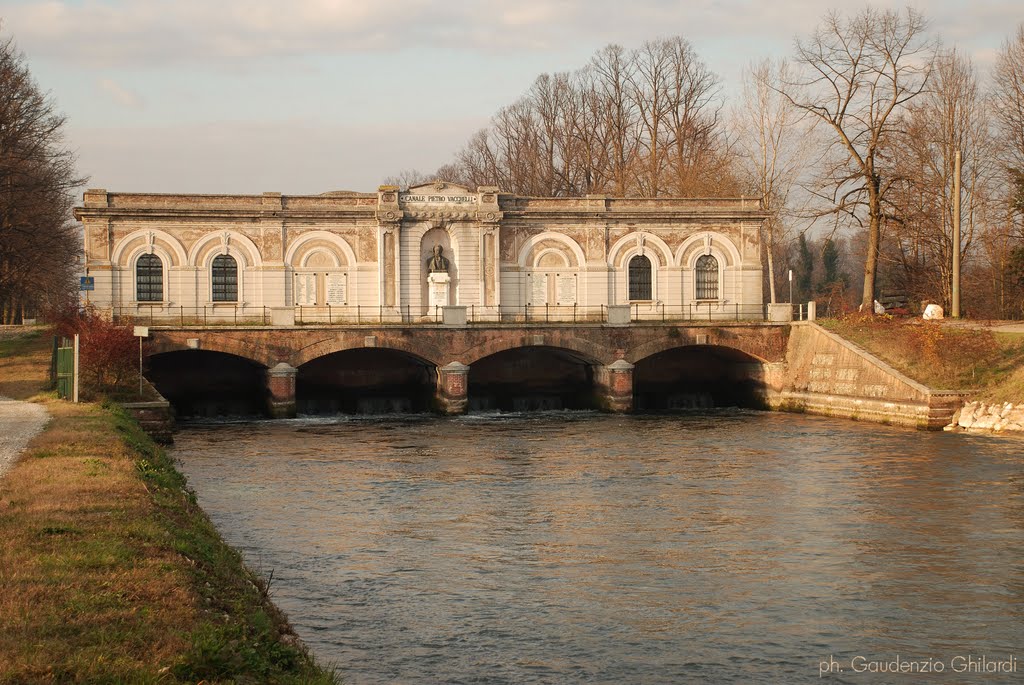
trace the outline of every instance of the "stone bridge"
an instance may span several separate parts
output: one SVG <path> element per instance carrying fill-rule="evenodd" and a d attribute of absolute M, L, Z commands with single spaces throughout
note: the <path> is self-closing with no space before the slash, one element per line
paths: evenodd
<path fill-rule="evenodd" d="M 608 410 L 623 412 L 633 410 L 633 365 L 652 356 L 675 349 L 695 347 L 720 351 L 745 369 L 746 378 L 763 380 L 766 365 L 785 361 L 790 330 L 789 324 L 737 323 L 714 325 L 633 324 L 622 326 L 590 324 L 519 326 L 506 325 L 455 327 L 424 325 L 252 327 L 152 327 L 143 349 L 148 357 L 186 350 L 202 350 L 229 354 L 254 362 L 265 369 L 271 414 L 275 416 L 294 416 L 296 404 L 296 374 L 303 365 L 331 354 L 360 349 L 388 349 L 406 355 L 436 373 L 436 407 L 449 414 L 466 411 L 471 365 L 502 352 L 531 348 L 551 350 L 591 367 L 598 403 Z"/>

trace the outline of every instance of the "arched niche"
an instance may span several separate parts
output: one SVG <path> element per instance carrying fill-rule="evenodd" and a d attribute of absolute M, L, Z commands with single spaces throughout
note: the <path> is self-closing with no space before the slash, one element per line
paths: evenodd
<path fill-rule="evenodd" d="M 641 301 L 646 302 L 653 308 L 658 301 L 666 299 L 662 290 L 661 275 L 675 265 L 670 247 L 659 237 L 643 231 L 635 231 L 622 237 L 613 244 L 609 251 L 608 264 L 613 269 L 612 276 L 614 287 L 614 303 L 630 303 L 637 300 L 630 298 L 630 272 L 629 268 L 635 257 L 643 257 L 650 261 L 649 277 L 649 287 L 643 291 L 651 297 L 644 297 Z"/>
<path fill-rule="evenodd" d="M 164 231 L 153 229 L 139 229 L 126 235 L 116 243 L 112 252 L 111 259 L 113 264 L 122 267 L 133 265 L 139 255 L 145 252 L 160 254 L 162 259 L 166 259 L 166 267 L 179 267 L 187 263 L 187 253 L 180 241 Z"/>
<path fill-rule="evenodd" d="M 518 264 L 525 275 L 521 297 L 524 303 L 534 306 L 570 307 L 580 304 L 580 271 L 585 262 L 584 250 L 571 238 L 555 232 L 545 232 L 533 236 L 525 242 L 518 255 Z"/>
<path fill-rule="evenodd" d="M 430 314 L 428 304 L 430 300 L 428 278 L 429 274 L 428 263 L 433 257 L 435 246 L 441 246 L 442 255 L 448 262 L 448 274 L 450 278 L 448 293 L 448 305 L 454 305 L 460 303 L 458 294 L 460 282 L 459 255 L 459 244 L 450 225 L 436 225 L 426 230 L 420 237 L 417 262 L 418 269 L 413 271 L 418 273 L 421 301 L 424 313 Z"/>
<path fill-rule="evenodd" d="M 701 304 L 726 303 L 731 284 L 730 280 L 741 262 L 740 254 L 736 246 L 728 237 L 713 231 L 704 231 L 687 238 L 676 252 L 676 259 L 682 270 L 682 300 L 691 304 Z M 713 298 L 701 297 L 699 280 L 701 276 L 697 268 L 703 257 L 712 257 L 717 265 L 717 296 Z"/>
<path fill-rule="evenodd" d="M 286 253 L 286 262 L 290 267 L 292 278 L 292 302 L 298 306 L 342 306 L 350 304 L 356 278 L 355 255 L 350 245 L 340 237 L 325 231 L 313 231 L 302 235 L 292 243 Z"/>

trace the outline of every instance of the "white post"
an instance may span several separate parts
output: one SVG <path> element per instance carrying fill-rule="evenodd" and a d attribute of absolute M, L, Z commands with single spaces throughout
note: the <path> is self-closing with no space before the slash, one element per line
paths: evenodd
<path fill-rule="evenodd" d="M 73 403 L 79 403 L 79 362 L 80 340 L 79 334 L 75 334 L 74 339 L 73 375 Z"/>
<path fill-rule="evenodd" d="M 143 338 L 148 337 L 148 326 L 134 326 L 134 335 L 139 338 L 139 396 L 142 397 L 143 391 Z"/>

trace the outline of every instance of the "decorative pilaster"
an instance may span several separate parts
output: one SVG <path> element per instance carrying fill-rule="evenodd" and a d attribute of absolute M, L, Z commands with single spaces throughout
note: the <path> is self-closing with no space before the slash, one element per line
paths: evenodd
<path fill-rule="evenodd" d="M 470 367 L 456 361 L 439 368 L 436 399 L 438 408 L 441 412 L 449 415 L 465 413 L 468 405 L 468 374 Z"/>
<path fill-rule="evenodd" d="M 272 307 L 286 307 L 295 302 L 291 290 L 293 286 L 289 268 L 284 262 L 287 246 L 287 230 L 282 218 L 283 210 L 283 195 L 279 192 L 263 192 L 261 199 L 258 243 L 262 260 L 262 286 L 257 302 Z"/>
<path fill-rule="evenodd" d="M 399 187 L 391 185 L 383 185 L 378 187 L 378 207 L 376 213 L 378 225 L 378 238 L 379 302 L 386 307 L 400 307 L 399 297 L 400 289 L 400 249 L 399 232 L 403 214 L 398 202 Z"/>
<path fill-rule="evenodd" d="M 268 401 L 268 411 L 273 418 L 292 418 L 296 416 L 296 381 L 297 369 L 282 361 L 266 372 L 267 386 L 269 392 Z"/>
<path fill-rule="evenodd" d="M 477 215 L 481 229 L 480 255 L 481 259 L 481 304 L 486 307 L 498 307 L 500 303 L 500 223 L 503 217 L 498 202 L 498 188 L 494 186 L 479 186 L 478 191 L 478 211 Z"/>
<path fill-rule="evenodd" d="M 595 390 L 599 406 L 603 409 L 615 413 L 627 413 L 633 410 L 633 377 L 634 365 L 621 359 L 607 366 L 595 366 L 594 380 Z"/>

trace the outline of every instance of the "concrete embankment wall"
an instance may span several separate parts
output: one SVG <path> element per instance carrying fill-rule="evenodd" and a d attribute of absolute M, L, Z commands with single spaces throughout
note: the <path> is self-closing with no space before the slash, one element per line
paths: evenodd
<path fill-rule="evenodd" d="M 939 430 L 950 423 L 954 413 L 963 403 L 959 393 L 937 392 L 907 377 L 884 362 L 855 345 L 811 322 L 793 323 L 788 345 L 786 363 L 768 367 L 768 404 L 772 409 L 862 420 L 915 427 L 926 430 Z"/>
<path fill-rule="evenodd" d="M 173 434 L 176 430 L 176 423 L 173 407 L 149 382 L 145 381 L 149 393 L 157 398 L 153 401 L 125 403 L 121 406 L 137 421 L 142 429 L 155 441 L 162 444 L 173 444 Z"/>

